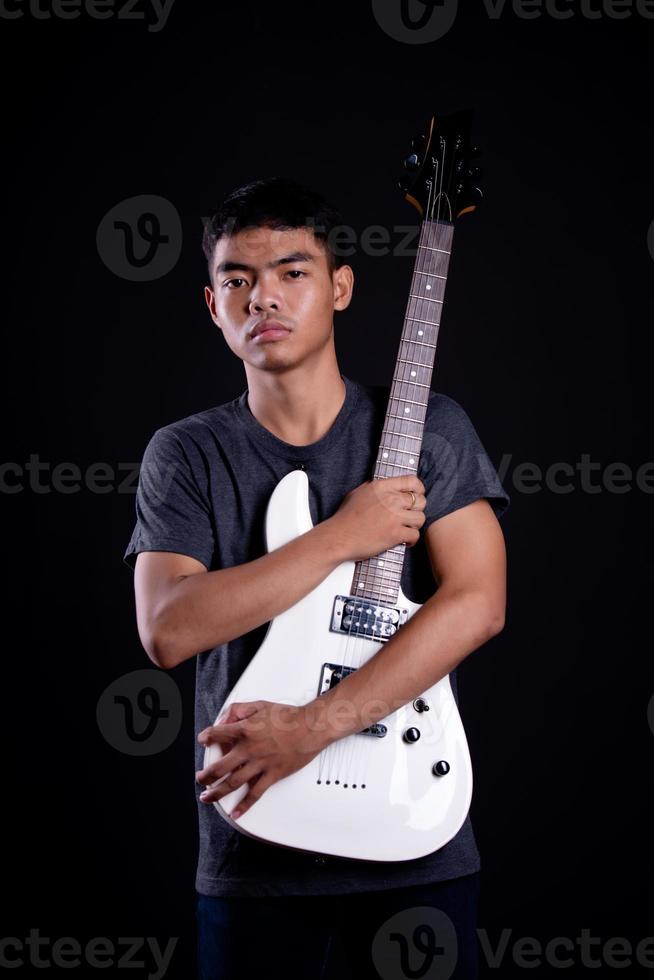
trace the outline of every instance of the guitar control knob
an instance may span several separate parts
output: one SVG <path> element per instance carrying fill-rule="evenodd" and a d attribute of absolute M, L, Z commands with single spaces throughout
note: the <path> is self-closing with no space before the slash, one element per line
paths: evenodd
<path fill-rule="evenodd" d="M 414 709 L 419 712 L 423 712 L 431 709 L 425 699 L 419 698 L 413 701 L 413 705 Z"/>
<path fill-rule="evenodd" d="M 409 727 L 403 734 L 403 740 L 409 743 L 413 743 L 417 741 L 420 737 L 420 731 L 414 727 Z"/>
<path fill-rule="evenodd" d="M 443 776 L 449 773 L 450 769 L 450 766 L 448 762 L 444 760 L 440 760 L 435 763 L 432 767 L 432 773 L 436 776 Z"/>

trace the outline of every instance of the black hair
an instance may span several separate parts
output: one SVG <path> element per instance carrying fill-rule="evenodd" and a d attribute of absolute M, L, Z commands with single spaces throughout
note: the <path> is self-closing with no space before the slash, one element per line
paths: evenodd
<path fill-rule="evenodd" d="M 330 273 L 344 264 L 344 258 L 332 247 L 332 231 L 343 224 L 342 214 L 324 196 L 309 189 L 293 179 L 281 176 L 274 176 L 256 180 L 233 190 L 209 219 L 205 220 L 202 247 L 208 263 L 210 282 L 212 278 L 212 261 L 216 243 L 223 235 L 234 235 L 247 228 L 265 227 L 280 230 L 308 227 L 325 248 Z"/>

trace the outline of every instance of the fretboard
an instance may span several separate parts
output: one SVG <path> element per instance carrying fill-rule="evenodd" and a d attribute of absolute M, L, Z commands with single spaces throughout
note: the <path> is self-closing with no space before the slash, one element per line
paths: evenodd
<path fill-rule="evenodd" d="M 436 221 L 423 221 L 404 322 L 373 479 L 417 474 L 446 284 L 454 229 L 452 223 Z M 394 603 L 398 598 L 406 546 L 399 544 L 381 555 L 356 562 L 351 594 L 376 601 Z"/>

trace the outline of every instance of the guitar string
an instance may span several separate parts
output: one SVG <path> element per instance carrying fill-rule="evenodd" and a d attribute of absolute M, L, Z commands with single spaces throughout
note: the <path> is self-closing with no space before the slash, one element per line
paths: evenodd
<path fill-rule="evenodd" d="M 356 738 L 357 733 L 353 733 L 346 739 L 338 739 L 335 744 L 343 749 L 343 743 L 350 741 L 347 765 L 343 766 L 341 761 L 344 751 L 338 752 L 337 773 L 343 772 L 345 778 L 344 787 L 349 787 L 351 782 L 353 788 L 362 785 L 362 781 L 365 776 L 357 774 L 365 772 L 365 766 L 361 766 L 362 759 L 367 759 L 370 753 L 372 743 L 366 740 L 367 752 L 359 752 L 358 766 L 356 763 L 356 749 L 358 745 L 363 751 L 363 741 Z M 353 628 L 355 620 L 354 614 L 350 619 L 350 625 L 344 647 L 345 652 L 342 657 L 341 674 L 342 680 L 345 666 L 352 667 L 356 670 L 361 666 L 362 655 L 370 639 L 361 637 L 352 639 Z M 370 568 L 374 557 L 378 559 L 374 578 L 381 579 L 382 590 L 387 592 L 392 590 L 382 588 L 388 582 L 392 582 L 393 576 L 397 577 L 398 571 L 389 574 L 384 565 L 380 576 L 378 571 L 381 562 L 387 560 L 379 556 L 374 556 L 368 559 L 363 577 L 364 593 L 360 601 L 369 601 L 371 573 Z M 420 268 L 420 250 L 412 278 L 411 293 L 409 300 L 407 315 L 416 314 L 419 320 L 427 319 L 425 311 L 422 310 L 422 306 L 426 299 L 433 299 L 418 296 L 416 282 L 416 277 L 426 272 L 426 268 Z M 404 386 L 409 380 L 406 376 L 407 366 L 403 365 L 400 369 L 402 377 L 394 377 L 391 395 L 391 400 L 402 400 L 407 397 L 404 393 Z M 438 201 L 438 210 L 436 221 L 439 220 L 442 201 L 442 186 L 444 171 L 444 167 L 440 167 L 436 164 L 440 179 L 439 189 L 436 197 Z M 422 223 L 418 248 L 424 247 L 423 242 L 430 240 L 425 222 Z M 384 432 L 400 438 L 408 434 L 401 430 L 385 428 Z M 431 215 L 433 203 L 431 197 L 434 186 L 431 182 L 428 197 L 427 215 Z M 436 234 L 432 241 L 434 247 L 438 247 L 443 242 L 439 237 L 439 228 L 437 223 L 435 227 Z M 416 367 L 429 368 L 429 354 L 427 365 L 422 360 L 423 351 L 418 351 L 419 359 L 416 363 Z M 362 576 L 358 576 L 356 586 L 353 590 L 355 601 L 358 593 L 358 583 Z M 348 663 L 348 648 L 352 648 L 352 663 Z M 401 338 L 401 344 L 412 343 L 411 339 Z M 434 326 L 438 335 L 439 322 L 428 325 Z M 322 774 L 322 756 L 319 768 L 319 780 Z M 381 460 L 379 466 L 388 469 L 388 465 Z M 390 598 L 386 595 L 379 602 L 388 602 Z M 357 651 L 358 645 L 358 655 L 354 664 L 354 655 Z M 391 445 L 389 449 L 394 450 L 399 447 Z M 393 549 L 388 549 L 382 554 L 386 555 Z M 399 397 L 396 393 L 399 386 L 401 393 Z M 401 579 L 402 572 L 399 570 L 399 579 Z M 354 755 L 355 766 L 352 760 Z"/>
<path fill-rule="evenodd" d="M 361 763 L 368 758 L 372 750 L 371 736 L 366 740 L 364 749 L 364 741 L 356 737 L 358 733 L 354 733 L 350 738 L 350 743 L 347 764 L 344 769 L 345 775 L 348 780 L 347 786 L 351 781 L 353 786 L 360 786 L 363 778 L 356 774 L 365 770 Z M 428 262 L 423 263 L 421 269 L 421 253 L 418 251 L 412 282 L 407 315 L 413 312 L 422 312 L 411 308 L 413 297 L 418 296 L 418 288 L 416 284 L 417 275 L 420 275 L 427 271 Z M 402 574 L 401 570 L 390 575 L 385 567 L 378 564 L 375 569 L 382 567 L 381 576 L 376 572 L 374 577 L 381 578 L 381 590 L 383 594 L 383 599 L 378 601 L 389 602 L 388 592 L 394 591 L 384 587 L 391 582 L 394 575 L 399 583 Z M 397 394 L 399 380 L 399 389 L 403 392 L 406 381 L 406 366 L 402 366 L 401 370 L 403 378 L 393 378 L 391 393 L 391 402 L 402 400 Z M 364 599 L 368 597 L 371 592 L 370 583 L 372 562 L 376 558 L 385 561 L 381 556 L 373 556 L 367 560 L 364 576 Z M 372 642 L 368 639 L 362 638 L 359 641 L 357 662 L 354 666 L 357 670 L 361 665 L 361 659 L 367 643 Z M 418 248 L 424 247 L 422 243 L 430 241 L 427 225 L 424 221 L 421 226 Z M 433 207 L 432 193 L 435 189 L 435 183 L 431 183 L 428 195 L 427 216 L 431 215 Z M 444 168 L 440 167 L 438 172 L 440 179 L 439 192 L 437 196 L 439 204 L 439 213 L 437 219 L 440 215 L 440 207 L 442 188 L 443 172 Z M 434 245 L 440 244 L 438 223 L 433 227 L 436 233 L 433 239 Z M 423 352 L 419 351 L 419 362 L 420 367 L 429 367 L 422 360 Z M 399 590 L 394 584 L 395 598 L 396 603 Z M 382 460 L 379 467 L 390 468 Z M 397 432 L 398 438 L 405 434 L 401 429 Z M 422 302 L 423 297 L 416 301 L 416 305 Z M 402 340 L 402 343 L 411 343 L 411 340 Z M 358 649 L 355 641 L 354 652 Z M 356 596 L 358 590 L 355 587 L 354 592 Z M 388 448 L 397 449 L 396 445 Z M 388 554 L 389 549 L 383 554 Z M 397 430 L 393 430 L 394 435 Z"/>
<path fill-rule="evenodd" d="M 339 752 L 337 765 L 339 774 L 343 773 L 348 782 L 344 783 L 344 787 L 348 787 L 351 780 L 353 786 L 359 786 L 363 780 L 360 777 L 355 775 L 356 783 L 350 774 L 352 773 L 351 759 L 352 755 L 356 755 L 355 751 L 357 744 L 361 745 L 361 741 L 355 738 L 358 733 L 354 733 L 347 739 L 341 739 L 337 741 L 337 745 L 349 741 L 348 764 L 341 769 L 341 761 L 344 751 Z M 371 640 L 362 638 L 358 638 L 359 654 L 356 665 L 348 662 L 348 647 L 354 646 L 354 653 L 357 647 L 357 641 L 352 642 L 352 630 L 354 623 L 353 615 L 350 619 L 350 626 L 345 644 L 345 652 L 343 656 L 343 664 L 341 668 L 341 679 L 343 679 L 343 670 L 345 665 L 352 666 L 356 669 L 361 665 L 361 654 L 366 644 Z M 423 301 L 419 298 L 416 304 L 412 304 L 411 299 L 417 295 L 416 276 L 427 270 L 419 268 L 420 262 L 418 261 L 413 275 L 411 292 L 412 296 L 409 301 L 409 312 L 423 312 L 420 310 L 415 310 L 411 309 L 412 305 L 416 306 Z M 365 601 L 371 591 L 370 586 L 370 574 L 368 570 L 373 559 L 369 558 L 363 576 L 364 594 L 361 601 Z M 430 240 L 426 232 L 426 227 L 423 223 L 421 230 L 419 248 L 425 239 Z M 362 576 L 358 576 L 353 592 L 355 601 L 359 590 L 358 586 Z M 381 574 L 381 582 L 383 587 L 385 580 L 390 580 L 385 568 Z M 397 390 L 396 380 L 394 377 L 393 382 L 393 390 L 391 393 L 391 401 L 396 399 L 395 391 Z M 404 433 L 400 430 L 393 429 L 389 431 L 401 437 Z M 422 361 L 422 352 L 420 352 L 420 358 L 419 365 L 423 367 L 428 367 Z M 404 377 L 399 379 L 402 389 L 407 379 Z M 428 202 L 428 214 L 431 213 L 431 201 L 429 198 Z M 389 601 L 388 595 L 385 595 L 383 600 L 378 601 Z M 366 744 L 369 750 L 371 745 L 366 739 Z M 389 468 L 382 461 L 379 465 Z M 404 366 L 401 370 L 404 375 L 406 369 Z M 430 187 L 429 196 L 431 198 L 432 187 Z M 392 449 L 396 449 L 396 446 L 388 446 Z M 420 259 L 420 252 L 418 252 L 418 259 Z M 356 770 L 361 771 L 358 765 Z M 383 554 L 388 554 L 389 549 Z M 362 753 L 359 753 L 359 758 L 361 758 Z M 441 180 L 442 178 L 442 167 L 441 169 Z M 375 556 L 383 560 L 380 556 Z M 386 588 L 386 592 L 391 591 Z M 388 429 L 384 430 L 388 433 Z M 377 568 L 381 567 L 377 564 Z"/>

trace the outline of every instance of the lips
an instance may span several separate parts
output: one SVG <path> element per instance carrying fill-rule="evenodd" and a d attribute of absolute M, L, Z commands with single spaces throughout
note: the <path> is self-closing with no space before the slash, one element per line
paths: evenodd
<path fill-rule="evenodd" d="M 268 320 L 255 326 L 251 333 L 251 339 L 255 339 L 256 337 L 265 335 L 266 339 L 273 339 L 278 337 L 282 337 L 290 333 L 290 330 L 280 323 L 272 320 Z"/>

